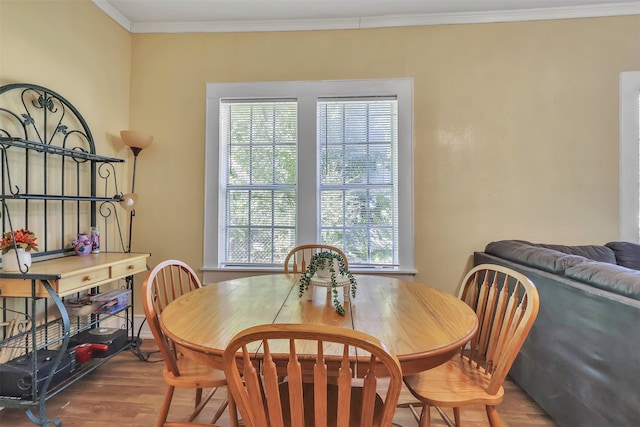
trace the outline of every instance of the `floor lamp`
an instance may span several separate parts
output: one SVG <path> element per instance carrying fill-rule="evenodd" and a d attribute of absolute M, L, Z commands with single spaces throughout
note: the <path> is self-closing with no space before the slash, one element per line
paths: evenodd
<path fill-rule="evenodd" d="M 132 150 L 134 157 L 132 180 L 131 192 L 123 195 L 121 205 L 125 210 L 129 212 L 129 224 L 128 245 L 125 251 L 131 253 L 132 229 L 133 219 L 135 215 L 135 207 L 138 197 L 135 191 L 135 185 L 137 162 L 138 156 L 142 150 L 150 146 L 153 140 L 152 136 L 144 133 L 130 130 L 124 130 L 120 132 L 122 141 Z M 150 353 L 145 354 L 140 349 L 141 340 L 140 339 L 140 333 L 143 325 L 147 318 L 144 318 L 138 330 L 137 336 L 133 340 L 129 348 L 131 352 L 137 356 L 140 360 L 144 361 L 148 360 Z M 133 289 L 133 276 L 127 277 L 128 288 Z"/>
<path fill-rule="evenodd" d="M 150 146 L 153 140 L 153 136 L 141 132 L 129 130 L 124 130 L 120 132 L 122 141 L 132 150 L 134 157 L 131 192 L 123 195 L 123 199 L 120 203 L 125 210 L 129 211 L 129 224 L 128 245 L 125 252 L 131 252 L 132 232 L 133 217 L 135 216 L 135 207 L 138 197 L 135 191 L 135 185 L 137 161 L 138 156 L 142 150 Z"/>

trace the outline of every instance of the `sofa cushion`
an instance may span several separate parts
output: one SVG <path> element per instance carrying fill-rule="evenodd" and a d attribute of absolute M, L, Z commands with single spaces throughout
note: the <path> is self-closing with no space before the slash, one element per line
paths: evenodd
<path fill-rule="evenodd" d="M 610 242 L 605 245 L 613 250 L 615 254 L 617 264 L 631 269 L 640 270 L 640 245 L 631 242 L 618 241 L 614 242 Z"/>
<path fill-rule="evenodd" d="M 567 254 L 559 251 L 538 246 L 528 242 L 520 240 L 503 240 L 489 243 L 485 248 L 485 252 L 494 255 L 513 261 L 517 262 L 549 272 L 559 274 L 563 274 L 566 268 L 588 261 L 585 257 Z"/>
<path fill-rule="evenodd" d="M 631 269 L 614 264 L 593 261 L 595 262 L 586 262 L 569 267 L 565 271 L 565 276 L 591 285 L 598 288 L 609 291 L 635 299 L 640 301 L 640 271 Z"/>
<path fill-rule="evenodd" d="M 604 245 L 584 245 L 572 246 L 552 244 L 534 244 L 537 246 L 555 250 L 567 254 L 581 256 L 595 261 L 606 262 L 616 264 L 616 255 L 613 249 Z"/>

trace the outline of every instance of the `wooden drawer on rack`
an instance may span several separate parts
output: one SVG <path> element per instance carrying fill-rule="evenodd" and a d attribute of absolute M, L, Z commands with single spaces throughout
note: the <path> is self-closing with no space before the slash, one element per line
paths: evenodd
<path fill-rule="evenodd" d="M 71 275 L 60 279 L 48 281 L 58 295 L 63 295 L 90 288 L 110 279 L 110 271 L 109 267 L 102 267 L 75 275 Z M 21 279 L 0 279 L 0 296 L 5 297 L 27 297 L 31 296 L 31 280 Z M 41 282 L 37 280 L 35 293 L 37 297 L 49 297 L 49 294 Z"/>
<path fill-rule="evenodd" d="M 51 282 L 54 289 L 58 294 L 67 294 L 71 292 L 90 288 L 110 278 L 110 269 L 107 267 L 99 267 L 83 273 L 62 278 L 57 281 Z"/>
<path fill-rule="evenodd" d="M 8 279 L 0 278 L 0 297 L 29 297 L 32 295 L 31 288 L 31 280 L 21 279 Z M 40 283 L 36 283 L 36 288 L 35 297 L 48 297 L 49 295 Z"/>
<path fill-rule="evenodd" d="M 146 257 L 141 259 L 131 260 L 129 262 L 120 264 L 113 265 L 111 268 L 111 278 L 115 279 L 128 276 L 134 274 L 145 272 L 147 268 L 146 263 Z"/>

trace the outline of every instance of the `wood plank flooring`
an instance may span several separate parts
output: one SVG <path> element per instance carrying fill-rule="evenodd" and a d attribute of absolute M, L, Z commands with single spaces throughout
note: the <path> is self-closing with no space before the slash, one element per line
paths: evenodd
<path fill-rule="evenodd" d="M 143 362 L 128 350 L 115 357 L 109 362 L 47 401 L 47 414 L 49 418 L 60 418 L 64 427 L 109 427 L 123 425 L 129 427 L 155 426 L 157 414 L 166 389 L 161 374 L 163 363 L 158 353 L 152 353 L 148 362 Z M 511 427 L 556 427 L 555 423 L 513 382 L 509 381 L 505 384 L 505 401 L 497 408 L 504 421 Z M 193 391 L 176 390 L 169 420 L 185 420 L 192 407 Z M 35 425 L 26 416 L 23 410 L 6 408 L 0 411 L 0 427 L 30 427 Z M 483 406 L 462 409 L 463 427 L 483 427 L 488 426 Z M 226 395 L 226 390 L 222 389 L 217 392 L 214 399 L 196 420 L 209 423 L 215 411 Z M 403 427 L 418 426 L 409 409 L 399 409 L 393 423 Z M 141 347 L 142 352 L 152 352 L 156 349 L 152 340 L 146 340 Z M 414 401 L 406 388 L 400 398 L 400 403 Z M 436 415 L 432 415 L 432 426 L 438 427 L 447 425 Z M 227 411 L 217 423 L 222 427 L 229 426 Z"/>

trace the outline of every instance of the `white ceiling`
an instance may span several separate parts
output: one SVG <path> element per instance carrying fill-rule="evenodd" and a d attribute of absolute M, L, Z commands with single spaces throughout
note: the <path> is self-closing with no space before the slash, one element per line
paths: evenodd
<path fill-rule="evenodd" d="M 135 33 L 166 32 L 210 32 L 308 30 L 382 27 L 397 26 L 516 21 L 546 19 L 558 19 L 640 14 L 640 1 L 630 0 L 374 0 L 91 0 L 101 9 L 128 30 Z"/>

